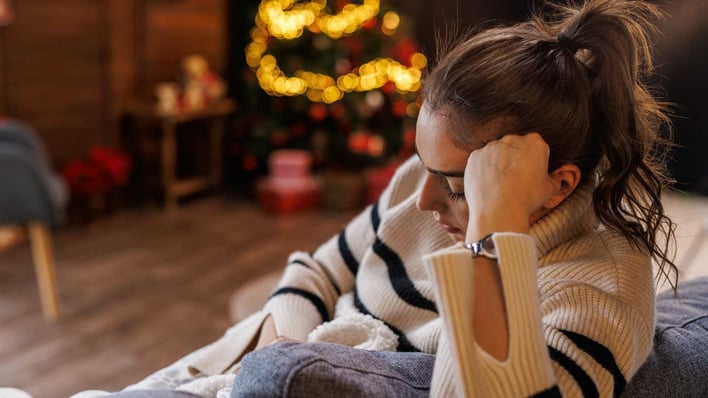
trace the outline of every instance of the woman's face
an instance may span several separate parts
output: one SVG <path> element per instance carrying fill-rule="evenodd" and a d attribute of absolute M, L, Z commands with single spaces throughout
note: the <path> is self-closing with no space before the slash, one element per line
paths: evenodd
<path fill-rule="evenodd" d="M 469 210 L 464 195 L 464 172 L 470 151 L 459 148 L 451 139 L 452 126 L 446 117 L 423 106 L 417 120 L 416 135 L 416 144 L 418 156 L 428 171 L 417 204 L 418 209 L 422 211 L 430 211 L 435 219 L 454 241 L 464 241 L 467 226 Z M 489 128 L 491 123 L 481 127 L 478 136 L 483 143 L 485 138 L 492 140 L 496 132 Z"/>

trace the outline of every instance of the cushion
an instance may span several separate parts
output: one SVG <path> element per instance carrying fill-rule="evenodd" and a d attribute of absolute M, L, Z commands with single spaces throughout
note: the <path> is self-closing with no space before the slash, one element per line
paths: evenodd
<path fill-rule="evenodd" d="M 702 277 L 688 281 L 680 282 L 678 300 L 671 290 L 660 293 L 657 297 L 657 322 L 653 349 L 647 361 L 629 382 L 622 396 L 623 398 L 656 397 L 708 397 L 708 277 Z"/>

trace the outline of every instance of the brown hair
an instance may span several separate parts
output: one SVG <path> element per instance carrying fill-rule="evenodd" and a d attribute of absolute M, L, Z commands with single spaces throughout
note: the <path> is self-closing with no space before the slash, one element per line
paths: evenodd
<path fill-rule="evenodd" d="M 524 23 L 481 31 L 450 45 L 439 47 L 437 64 L 426 78 L 422 94 L 425 107 L 449 115 L 459 126 L 451 137 L 461 148 L 469 148 L 476 143 L 473 126 L 502 119 L 504 130 L 519 133 L 535 131 L 540 133 L 551 149 L 549 171 L 565 163 L 573 163 L 579 167 L 583 177 L 596 176 L 597 182 L 593 195 L 594 212 L 607 228 L 620 233 L 636 246 L 647 250 L 658 263 L 660 272 L 676 289 L 677 269 L 671 258 L 670 244 L 674 243 L 675 224 L 666 216 L 660 198 L 661 192 L 671 181 L 665 173 L 665 159 L 669 142 L 658 134 L 661 130 L 670 133 L 670 124 L 665 112 L 665 105 L 654 98 L 643 81 L 653 69 L 649 36 L 656 33 L 654 22 L 663 15 L 656 7 L 642 1 L 626 0 L 590 0 L 577 7 L 553 5 L 550 12 Z M 657 234 L 662 234 L 665 240 L 658 242 Z"/>

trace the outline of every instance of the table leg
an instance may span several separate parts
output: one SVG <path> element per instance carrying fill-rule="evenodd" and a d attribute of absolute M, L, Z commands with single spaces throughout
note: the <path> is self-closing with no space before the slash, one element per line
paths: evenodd
<path fill-rule="evenodd" d="M 164 197 L 164 207 L 169 210 L 177 206 L 177 198 L 173 192 L 173 185 L 175 181 L 176 167 L 176 155 L 177 148 L 176 125 L 168 121 L 163 121 L 162 126 L 162 178 Z"/>
<path fill-rule="evenodd" d="M 209 158 L 209 174 L 210 184 L 213 188 L 220 189 L 222 182 L 222 171 L 223 165 L 222 161 L 223 151 L 223 137 L 225 125 L 225 119 L 222 117 L 218 117 L 209 124 L 210 155 Z"/>

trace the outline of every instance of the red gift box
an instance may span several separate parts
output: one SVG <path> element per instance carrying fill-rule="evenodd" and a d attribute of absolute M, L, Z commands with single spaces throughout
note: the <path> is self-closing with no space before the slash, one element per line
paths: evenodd
<path fill-rule="evenodd" d="M 288 179 L 271 177 L 266 177 L 257 182 L 256 187 L 257 195 L 257 199 L 262 209 L 268 212 L 279 214 L 286 214 L 317 209 L 320 201 L 320 184 L 316 179 L 309 177 L 292 178 Z"/>
<path fill-rule="evenodd" d="M 310 169 L 312 162 L 312 156 L 309 152 L 302 150 L 289 150 L 285 149 L 274 151 L 269 158 L 269 165 L 270 175 L 276 178 L 288 178 L 297 179 L 307 177 L 310 173 Z"/>

